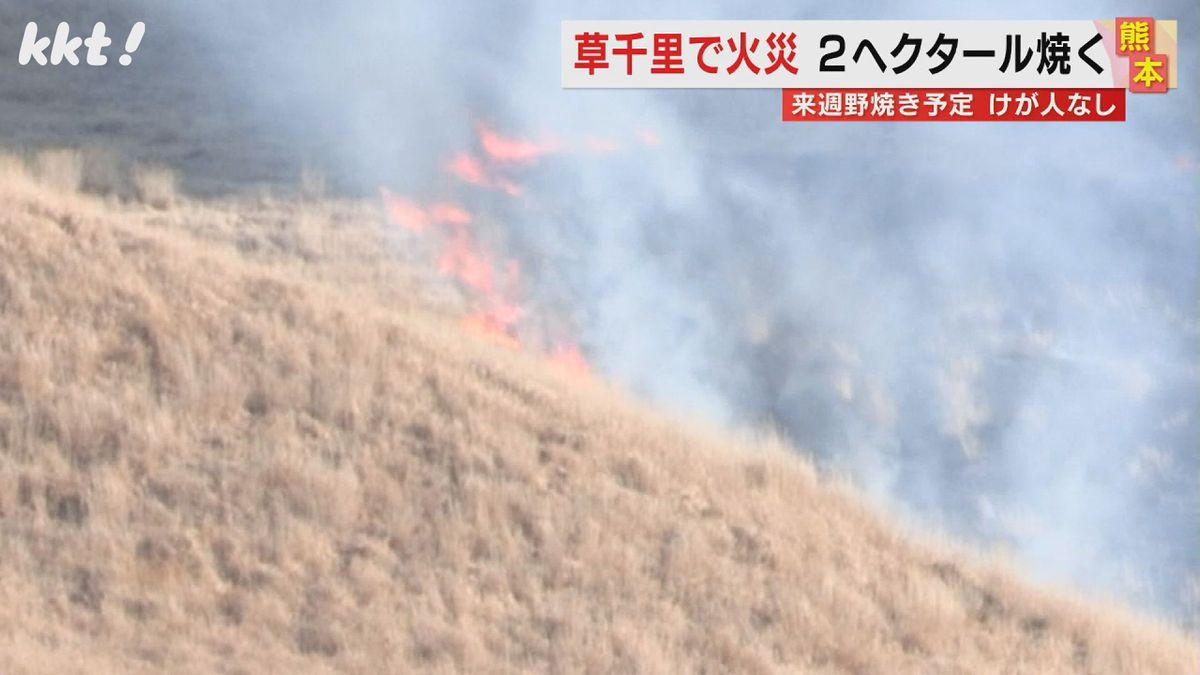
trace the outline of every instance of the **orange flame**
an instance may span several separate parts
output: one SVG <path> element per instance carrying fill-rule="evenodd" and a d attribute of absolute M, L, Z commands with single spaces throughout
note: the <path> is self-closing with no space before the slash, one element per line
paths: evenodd
<path fill-rule="evenodd" d="M 524 321 L 526 313 L 517 299 L 520 277 L 519 265 L 510 259 L 498 266 L 495 257 L 476 237 L 470 228 L 474 220 L 473 214 L 463 206 L 449 201 L 428 202 L 424 205 L 381 188 L 380 192 L 389 222 L 435 239 L 438 251 L 436 266 L 440 274 L 454 279 L 468 294 L 474 308 L 461 322 L 464 330 L 485 340 L 513 350 L 522 348 L 521 334 L 537 336 Z M 563 151 L 553 143 L 502 136 L 483 123 L 477 123 L 480 154 L 461 152 L 452 156 L 444 166 L 446 171 L 467 185 L 498 190 L 512 197 L 523 195 L 523 188 L 499 172 L 505 164 L 530 164 L 546 155 Z M 543 352 L 548 361 L 573 377 L 587 377 L 591 368 L 580 349 L 574 342 L 562 342 Z M 608 154 L 622 149 L 620 143 L 605 137 L 584 140 L 583 149 L 596 154 Z M 637 139 L 646 144 L 657 144 L 657 138 L 640 134 Z M 545 345 L 547 341 L 534 338 L 532 345 Z M 432 232 L 430 225 L 442 226 Z"/>
<path fill-rule="evenodd" d="M 481 122 L 477 127 L 480 143 L 485 153 L 493 160 L 500 163 L 529 163 L 557 150 L 556 145 L 546 142 L 537 142 L 529 140 L 505 137 L 497 133 Z"/>
<path fill-rule="evenodd" d="M 459 230 L 452 235 L 438 263 L 439 271 L 447 275 L 452 275 L 469 287 L 481 292 L 486 292 L 492 288 L 494 281 L 491 264 L 485 257 L 476 253 L 469 237 L 464 231 Z"/>
<path fill-rule="evenodd" d="M 420 206 L 408 200 L 394 195 L 385 188 L 381 188 L 381 195 L 387 211 L 389 222 L 402 226 L 414 232 L 423 232 L 429 224 L 429 218 Z"/>
<path fill-rule="evenodd" d="M 479 186 L 486 186 L 490 183 L 482 163 L 475 157 L 467 153 L 458 153 L 447 165 L 447 170 L 452 174 L 468 184 Z"/>
<path fill-rule="evenodd" d="M 468 225 L 472 220 L 471 214 L 462 207 L 456 204 L 445 202 L 438 202 L 430 205 L 428 209 L 429 218 L 434 222 L 452 225 Z"/>
<path fill-rule="evenodd" d="M 475 333 L 486 337 L 490 340 L 507 346 L 520 347 L 515 332 L 522 310 L 518 303 L 509 299 L 506 291 L 516 287 L 519 280 L 519 267 L 515 261 L 509 261 L 506 267 L 506 279 L 501 279 L 491 257 L 475 240 L 465 228 L 456 226 L 445 241 L 443 250 L 438 262 L 439 273 L 454 278 L 465 287 L 473 291 L 475 301 L 482 309 L 469 316 L 464 324 Z"/>
<path fill-rule="evenodd" d="M 510 328 L 498 320 L 495 316 L 485 313 L 475 313 L 467 316 L 462 320 L 462 325 L 465 330 L 487 341 L 515 351 L 520 348 L 519 340 L 509 332 Z"/>
<path fill-rule="evenodd" d="M 590 367 L 577 345 L 571 344 L 557 345 L 550 353 L 548 357 L 549 361 L 570 375 L 582 378 L 590 375 Z"/>
<path fill-rule="evenodd" d="M 465 183 L 473 186 L 499 190 L 512 197 L 519 197 L 522 193 L 521 188 L 505 177 L 493 175 L 479 158 L 467 153 L 460 153 L 452 158 L 446 165 L 446 169 L 449 173 Z"/>

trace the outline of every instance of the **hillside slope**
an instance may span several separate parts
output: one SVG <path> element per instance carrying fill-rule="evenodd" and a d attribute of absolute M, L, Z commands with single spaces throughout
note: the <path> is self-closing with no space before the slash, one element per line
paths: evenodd
<path fill-rule="evenodd" d="M 843 489 L 824 484 L 804 461 L 773 445 L 741 444 L 682 428 L 639 409 L 597 383 L 574 381 L 536 362 L 462 336 L 453 323 L 420 308 L 401 278 L 359 259 L 339 262 L 337 246 L 307 251 L 294 232 L 300 219 L 318 218 L 317 233 L 336 220 L 324 206 L 292 203 L 244 207 L 182 203 L 164 210 L 50 190 L 9 161 L 0 180 L 0 672 L 440 672 L 1193 673 L 1200 656 L 1181 634 L 1098 607 L 1032 590 L 1003 570 L 903 537 Z"/>

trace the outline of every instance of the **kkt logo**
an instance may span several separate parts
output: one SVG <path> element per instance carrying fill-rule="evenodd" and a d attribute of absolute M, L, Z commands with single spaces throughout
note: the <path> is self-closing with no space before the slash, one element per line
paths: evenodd
<path fill-rule="evenodd" d="M 58 65 L 64 61 L 71 65 L 79 65 L 80 61 L 77 51 L 82 47 L 86 48 L 85 63 L 90 66 L 103 66 L 107 64 L 108 58 L 103 51 L 112 44 L 112 39 L 106 35 L 106 25 L 101 21 L 96 23 L 90 36 L 85 38 L 77 36 L 72 38 L 69 25 L 66 21 L 58 24 L 53 40 L 48 36 L 39 37 L 37 22 L 30 22 L 26 25 L 18 57 L 18 64 L 26 65 L 33 61 L 38 65 Z M 145 32 L 145 22 L 137 22 L 132 27 L 125 41 L 125 52 L 117 59 L 121 66 L 129 66 L 132 62 L 132 55 L 139 47 Z"/>

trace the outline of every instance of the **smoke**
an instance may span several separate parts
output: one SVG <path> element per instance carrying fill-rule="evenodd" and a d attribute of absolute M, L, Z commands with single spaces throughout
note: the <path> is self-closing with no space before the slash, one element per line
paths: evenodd
<path fill-rule="evenodd" d="M 1126 124 L 783 125 L 776 91 L 562 91 L 559 87 L 558 21 L 571 18 L 638 18 L 649 13 L 639 5 L 533 2 L 510 5 L 278 2 L 247 8 L 231 2 L 183 3 L 162 21 L 208 46 L 212 64 L 251 118 L 283 135 L 304 161 L 321 165 L 343 189 L 372 194 L 380 184 L 408 195 L 460 198 L 504 225 L 509 254 L 520 259 L 538 302 L 569 314 L 596 369 L 640 394 L 677 409 L 735 426 L 773 424 L 832 471 L 847 473 L 874 498 L 930 526 L 1013 551 L 1033 575 L 1110 595 L 1186 622 L 1185 588 L 1200 564 L 1200 501 L 1197 275 L 1200 132 L 1196 50 L 1187 28 L 1200 24 L 1200 8 L 1186 0 L 1149 3 L 1140 13 L 1181 20 L 1183 85 L 1167 97 L 1132 97 Z M 467 190 L 445 167 L 455 153 L 478 151 L 481 120 L 501 132 L 574 143 L 603 136 L 608 151 L 552 153 L 512 170 L 523 198 Z M 1000 12 L 925 1 L 908 7 L 860 6 L 848 18 L 1099 18 L 1129 11 L 1117 4 L 1010 3 Z M 749 18 L 743 2 L 655 6 L 655 18 Z M 824 4 L 767 3 L 753 7 L 754 18 L 827 18 Z M 150 59 L 156 26 L 150 22 L 140 64 Z"/>

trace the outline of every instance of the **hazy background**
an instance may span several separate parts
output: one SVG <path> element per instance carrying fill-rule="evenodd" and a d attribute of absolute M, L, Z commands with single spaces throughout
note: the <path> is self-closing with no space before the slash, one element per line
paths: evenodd
<path fill-rule="evenodd" d="M 681 411 L 737 426 L 773 425 L 832 470 L 847 473 L 876 499 L 928 526 L 1013 551 L 1035 578 L 1068 582 L 1182 621 L 1194 621 L 1200 542 L 1198 324 L 1200 105 L 1195 28 L 1200 10 L 1193 0 L 1143 3 L 1136 12 L 1180 20 L 1182 87 L 1165 97 L 1132 97 L 1124 124 L 781 124 L 778 91 L 562 91 L 559 86 L 559 20 L 588 18 L 1104 18 L 1134 11 L 1120 3 L 1010 3 L 1003 10 L 952 3 L 862 4 L 832 14 L 827 3 L 679 3 L 649 9 L 603 3 L 527 2 L 493 6 L 268 0 L 248 9 L 234 2 L 18 2 L 0 7 L 0 142 L 11 147 L 88 144 L 130 161 L 160 162 L 182 170 L 185 187 L 200 195 L 295 185 L 304 166 L 325 173 L 333 190 L 369 195 L 382 185 L 407 196 L 461 200 L 505 233 L 506 252 L 523 262 L 532 303 L 568 315 L 597 370 L 647 397 Z M 454 152 L 476 150 L 478 120 L 510 135 L 557 139 L 572 149 L 593 138 L 617 142 L 616 152 L 561 152 L 508 172 L 525 190 L 520 200 L 467 188 L 443 170 Z M 104 19 L 115 42 L 108 67 L 17 67 L 16 52 L 27 20 L 38 20 L 46 33 L 66 19 L 81 33 Z M 114 64 L 128 27 L 145 20 L 147 34 L 129 69 Z M 632 140 L 647 131 L 659 138 L 654 146 Z"/>

